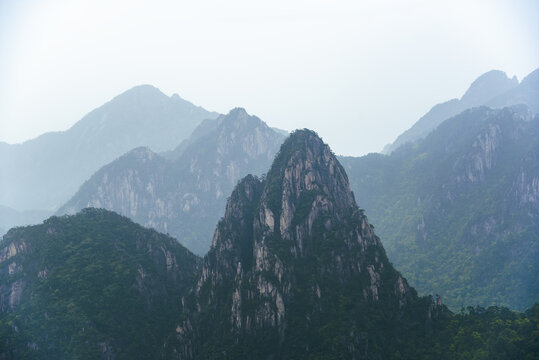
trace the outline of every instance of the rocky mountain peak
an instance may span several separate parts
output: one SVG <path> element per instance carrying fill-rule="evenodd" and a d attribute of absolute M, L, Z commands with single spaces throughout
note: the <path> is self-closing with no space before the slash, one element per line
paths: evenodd
<path fill-rule="evenodd" d="M 246 119 L 250 117 L 250 116 L 245 109 L 240 107 L 236 107 L 236 108 L 231 109 L 227 115 L 226 114 L 226 118 L 230 119 L 243 120 L 245 121 Z"/>
<path fill-rule="evenodd" d="M 147 147 L 142 146 L 144 147 L 138 147 L 130 151 L 123 156 L 125 156 L 133 158 L 139 161 L 151 161 L 158 155 L 149 148 Z"/>
<path fill-rule="evenodd" d="M 244 153 L 249 158 L 266 157 L 270 162 L 274 155 L 276 150 L 275 145 L 281 143 L 283 136 L 269 128 L 262 120 L 255 116 L 249 114 L 242 108 L 234 108 L 227 115 L 218 119 L 217 136 L 215 140 L 216 150 L 219 155 L 227 155 L 235 153 Z M 238 178 L 234 178 L 234 182 L 238 180 Z"/>
<path fill-rule="evenodd" d="M 234 108 L 226 115 L 218 119 L 218 123 L 221 129 L 221 132 L 227 131 L 228 132 L 233 130 L 240 131 L 245 127 L 249 130 L 254 128 L 261 127 L 265 129 L 268 128 L 267 124 L 257 117 L 253 115 L 248 114 L 244 108 Z"/>
<path fill-rule="evenodd" d="M 304 129 L 295 131 L 283 144 L 267 176 L 267 189 L 264 194 L 263 200 L 269 200 L 271 210 L 286 217 L 288 212 L 296 208 L 293 204 L 306 197 L 324 196 L 334 202 L 338 211 L 347 211 L 356 204 L 350 189 L 348 178 L 344 170 L 330 149 L 314 131 Z M 280 201 L 278 192 L 282 193 Z"/>
<path fill-rule="evenodd" d="M 219 325 L 207 330 L 214 335 L 203 337 L 215 339 L 228 339 L 235 344 L 248 342 L 264 333 L 273 345 L 255 356 L 278 356 L 279 352 L 288 346 L 301 346 L 308 352 L 313 343 L 311 336 L 317 336 L 317 330 L 332 321 L 350 322 L 336 315 L 325 318 L 324 311 L 333 307 L 339 301 L 337 293 L 343 290 L 354 298 L 353 307 L 358 311 L 383 307 L 385 312 L 397 316 L 416 295 L 389 262 L 382 246 L 362 210 L 357 207 L 345 172 L 330 149 L 315 132 L 306 129 L 296 131 L 284 142 L 266 177 L 259 179 L 250 175 L 239 182 L 228 201 L 225 215 L 218 224 L 210 251 L 204 260 L 202 275 L 196 288 L 197 306 L 202 318 Z M 357 336 L 352 335 L 349 351 L 358 351 Z M 208 324 L 200 324 L 200 328 L 207 329 Z M 362 324 L 349 325 L 360 328 Z"/>

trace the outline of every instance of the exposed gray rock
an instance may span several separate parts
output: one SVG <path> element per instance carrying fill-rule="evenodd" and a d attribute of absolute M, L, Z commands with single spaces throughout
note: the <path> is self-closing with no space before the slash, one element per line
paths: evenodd
<path fill-rule="evenodd" d="M 329 310 L 338 295 L 328 285 L 346 288 L 364 296 L 353 306 L 377 307 L 382 298 L 391 303 L 391 312 L 396 315 L 415 299 L 415 295 L 404 279 L 393 269 L 386 257 L 384 249 L 365 216 L 357 207 L 345 171 L 327 145 L 314 132 L 303 130 L 296 132 L 283 144 L 267 176 L 262 179 L 247 175 L 235 188 L 226 206 L 226 211 L 215 232 L 211 249 L 204 259 L 202 270 L 195 292 L 196 314 L 208 322 L 199 325 L 209 333 L 197 334 L 210 342 L 225 338 L 232 343 L 237 344 L 263 334 L 279 341 L 271 346 L 266 343 L 266 348 L 274 348 L 272 356 L 278 356 L 280 348 L 297 337 L 298 321 L 307 329 L 317 329 L 320 312 Z M 185 325 L 178 324 L 179 336 L 183 337 Z M 305 304 L 299 307 L 298 300 Z M 358 350 L 352 346 L 349 351 Z"/>
<path fill-rule="evenodd" d="M 222 215 L 226 202 L 225 194 L 229 194 L 240 178 L 250 173 L 261 175 L 268 168 L 284 137 L 270 128 L 259 119 L 238 108 L 210 123 L 206 120 L 202 129 L 194 132 L 194 138 L 189 140 L 176 157 L 168 154 L 168 160 L 146 148 L 138 148 L 133 150 L 100 170 L 85 183 L 74 197 L 59 210 L 57 214 L 74 213 L 85 207 L 96 207 L 112 210 L 128 217 L 141 224 L 172 235 L 191 250 L 198 254 L 205 254 L 211 245 L 212 228 Z"/>

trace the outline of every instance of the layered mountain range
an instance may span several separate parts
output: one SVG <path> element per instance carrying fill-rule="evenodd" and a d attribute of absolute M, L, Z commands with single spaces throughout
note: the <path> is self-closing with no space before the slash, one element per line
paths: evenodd
<path fill-rule="evenodd" d="M 191 137 L 183 142 L 173 151 L 159 155 L 146 148 L 136 148 L 101 169 L 92 176 L 66 204 L 59 209 L 58 214 L 74 213 L 86 207 L 95 207 L 108 209 L 129 217 L 141 224 L 172 235 L 191 250 L 200 255 L 206 254 L 210 246 L 213 227 L 222 215 L 227 196 L 242 177 L 250 173 L 260 175 L 268 169 L 284 138 L 283 133 L 270 128 L 257 117 L 248 115 L 244 109 L 238 108 L 214 120 L 206 120 L 194 131 Z"/>
<path fill-rule="evenodd" d="M 340 158 L 349 174 L 354 192 L 376 226 L 392 261 L 421 293 L 438 292 L 447 304 L 456 309 L 467 304 L 502 305 L 523 310 L 539 300 L 539 264 L 537 260 L 539 252 L 539 116 L 533 114 L 525 107 L 515 107 L 498 110 L 482 107 L 469 110 L 444 122 L 423 140 L 400 147 L 389 156 L 374 154 L 358 158 Z"/>
<path fill-rule="evenodd" d="M 501 108 L 509 106 L 524 104 L 534 113 L 539 113 L 539 69 L 537 69 L 525 77 L 520 84 L 515 77 L 509 79 L 504 72 L 497 70 L 493 70 L 486 73 L 477 78 L 471 85 L 464 95 L 459 99 L 452 99 L 435 106 L 415 123 L 412 127 L 400 135 L 392 144 L 388 144 L 381 153 L 389 154 L 402 145 L 411 142 L 424 138 L 431 132 L 437 128 L 443 121 L 458 114 L 467 109 L 480 106 L 487 106 L 493 108 Z"/>
<path fill-rule="evenodd" d="M 67 132 L 46 135 L 21 145 L 0 144 L 0 156 L 11 170 L 0 174 L 1 201 L 18 209 L 54 208 L 76 193 L 56 214 L 77 214 L 51 218 L 40 225 L 11 229 L 0 243 L 0 358 L 180 358 L 184 359 L 221 358 L 506 358 L 533 359 L 539 348 L 534 332 L 539 318 L 538 246 L 539 230 L 539 115 L 539 74 L 538 69 L 520 82 L 494 70 L 478 78 L 462 98 L 436 106 L 393 144 L 390 155 L 372 154 L 360 158 L 336 157 L 312 130 L 295 131 L 283 144 L 286 134 L 238 108 L 223 116 L 208 112 L 175 96 L 167 97 L 151 86 L 136 87 L 92 112 Z M 40 221 L 47 212 L 16 210 L 0 205 L 0 228 Z M 468 308 L 455 316 L 441 302 L 455 310 L 468 305 L 504 305 L 527 313 L 517 313 L 504 308 Z M 113 212 L 86 207 L 110 209 L 177 239 L 148 230 Z"/>
<path fill-rule="evenodd" d="M 313 131 L 301 130 L 293 133 L 283 144 L 266 176 L 259 178 L 249 175 L 238 183 L 227 202 L 225 214 L 215 230 L 211 249 L 202 261 L 171 238 L 143 228 L 127 219 L 106 210 L 86 209 L 76 215 L 50 218 L 41 225 L 12 229 L 0 243 L 1 310 L 0 315 L 0 358 L 79 358 L 126 359 L 137 358 L 220 359 L 252 358 L 273 359 L 299 358 L 350 359 L 416 358 L 420 359 L 463 358 L 513 358 L 532 359 L 539 345 L 532 333 L 539 323 L 539 310 L 537 306 L 523 314 L 497 308 L 473 309 L 455 316 L 433 297 L 419 297 L 387 259 L 383 246 L 363 212 L 357 205 L 344 169 L 326 144 Z"/>
<path fill-rule="evenodd" d="M 149 147 L 154 151 L 173 150 L 184 138 L 185 140 L 203 119 L 216 118 L 219 114 L 207 111 L 175 95 L 168 97 L 152 86 L 142 85 L 129 90 L 89 113 L 67 131 L 47 133 L 21 144 L 9 145 L 4 143 L 0 143 L 0 159 L 3 170 L 0 175 L 0 204 L 20 211 L 27 210 L 47 210 L 52 212 L 65 202 L 76 192 L 80 185 L 102 166 L 136 147 L 143 146 Z"/>
<path fill-rule="evenodd" d="M 504 305 L 522 311 L 538 301 L 537 264 L 537 209 L 536 128 L 533 111 L 523 106 L 497 110 L 476 108 L 446 120 L 424 138 L 400 147 L 389 156 L 374 154 L 358 158 L 340 157 L 349 174 L 353 190 L 384 240 L 390 258 L 422 294 L 439 293 L 451 308 L 457 309 L 465 305 Z M 210 249 L 213 226 L 223 214 L 226 198 L 240 178 L 248 174 L 261 175 L 268 168 L 284 137 L 280 131 L 270 128 L 258 118 L 249 115 L 242 109 L 235 109 L 225 116 L 202 122 L 193 133 L 173 150 L 157 154 L 146 148 L 135 149 L 96 172 L 60 210 L 57 214 L 74 213 L 86 207 L 99 207 L 118 212 L 141 224 L 172 235 L 192 251 L 202 256 Z M 517 93 L 527 86 L 526 95 L 538 89 L 531 86 L 535 72 L 531 74 L 517 86 L 501 72 L 490 72 L 474 82 L 462 100 L 468 103 L 492 97 L 497 88 L 511 88 Z"/>

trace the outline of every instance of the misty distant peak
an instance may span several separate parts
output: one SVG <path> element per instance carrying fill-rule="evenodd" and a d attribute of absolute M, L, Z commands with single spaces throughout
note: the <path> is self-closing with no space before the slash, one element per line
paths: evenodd
<path fill-rule="evenodd" d="M 492 98 L 501 94 L 519 85 L 518 79 L 515 76 L 510 79 L 505 72 L 498 70 L 491 70 L 478 77 L 470 86 L 461 99 L 462 102 L 470 106 L 478 106 Z"/>
<path fill-rule="evenodd" d="M 161 96 L 167 96 L 156 87 L 152 85 L 146 84 L 142 84 L 133 87 L 129 89 L 117 96 L 117 98 L 128 96 L 147 96 L 154 95 Z"/>
<path fill-rule="evenodd" d="M 521 83 L 524 85 L 531 84 L 535 84 L 539 83 L 539 68 L 537 68 L 523 79 Z"/>
<path fill-rule="evenodd" d="M 10 189 L 0 193 L 0 204 L 22 209 L 54 209 L 64 203 L 75 193 L 82 183 L 101 167 L 129 151 L 140 146 L 146 146 L 157 152 L 169 151 L 185 140 L 204 119 L 215 119 L 219 114 L 204 109 L 176 96 L 169 97 L 152 85 L 140 85 L 123 92 L 101 106 L 91 111 L 69 129 L 65 131 L 54 133 L 48 133 L 19 145 L 0 144 L 0 160 L 7 171 L 2 172 L 0 178 L 0 189 Z M 150 157 L 148 152 L 140 151 L 134 154 L 144 155 L 145 160 Z"/>
<path fill-rule="evenodd" d="M 477 79 L 473 81 L 468 90 L 468 92 L 472 91 L 477 88 L 489 84 L 497 83 L 501 84 L 509 82 L 516 82 L 518 85 L 518 80 L 515 75 L 511 80 L 504 71 L 498 70 L 491 70 L 479 76 Z"/>
<path fill-rule="evenodd" d="M 147 147 L 142 146 L 134 149 L 130 151 L 124 155 L 122 156 L 134 158 L 138 160 L 152 160 L 157 154 Z"/>
<path fill-rule="evenodd" d="M 516 76 L 509 78 L 504 71 L 496 70 L 491 70 L 478 77 L 470 86 L 460 100 L 454 99 L 437 105 L 432 108 L 424 115 L 409 129 L 403 133 L 391 144 L 385 147 L 382 152 L 388 154 L 403 144 L 423 138 L 427 135 L 445 120 L 454 116 L 467 109 L 480 106 L 487 106 L 493 108 L 502 108 L 519 104 L 525 104 L 534 113 L 539 113 L 539 68 L 523 79 L 520 85 Z"/>
<path fill-rule="evenodd" d="M 253 115 L 249 115 L 244 108 L 237 107 L 229 111 L 229 113 L 220 119 L 220 123 L 222 127 L 227 128 L 231 127 L 236 128 L 247 125 L 254 126 L 261 126 L 268 127 L 265 123 L 257 117 Z"/>
<path fill-rule="evenodd" d="M 249 117 L 250 116 L 245 109 L 240 107 L 236 107 L 229 111 L 229 112 L 226 117 L 230 118 L 239 119 L 245 119 Z"/>

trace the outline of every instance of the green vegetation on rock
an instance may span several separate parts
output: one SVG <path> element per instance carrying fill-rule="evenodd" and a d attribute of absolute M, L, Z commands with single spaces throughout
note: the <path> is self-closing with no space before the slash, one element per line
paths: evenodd
<path fill-rule="evenodd" d="M 1 352 L 11 354 L 15 358 L 95 359 L 108 356 L 119 359 L 155 358 L 160 352 L 166 336 L 173 330 L 173 320 L 181 314 L 181 298 L 194 282 L 199 259 L 171 238 L 143 228 L 127 219 L 111 212 L 94 209 L 86 209 L 77 215 L 50 218 L 41 225 L 11 229 L 0 244 L 2 255 L 0 266 L 0 291 L 9 295 L 8 299 L 2 298 L 1 332 L 8 335 Z"/>
<path fill-rule="evenodd" d="M 525 108 L 508 108 L 501 110 L 492 110 L 484 107 L 470 110 L 444 122 L 424 140 L 400 148 L 388 156 L 372 154 L 359 158 L 340 158 L 351 179 L 351 184 L 360 205 L 365 208 L 383 241 L 390 259 L 421 294 L 440 294 L 446 304 L 455 309 L 465 306 L 505 306 L 523 311 L 539 301 L 539 222 L 539 117 L 532 118 Z"/>

